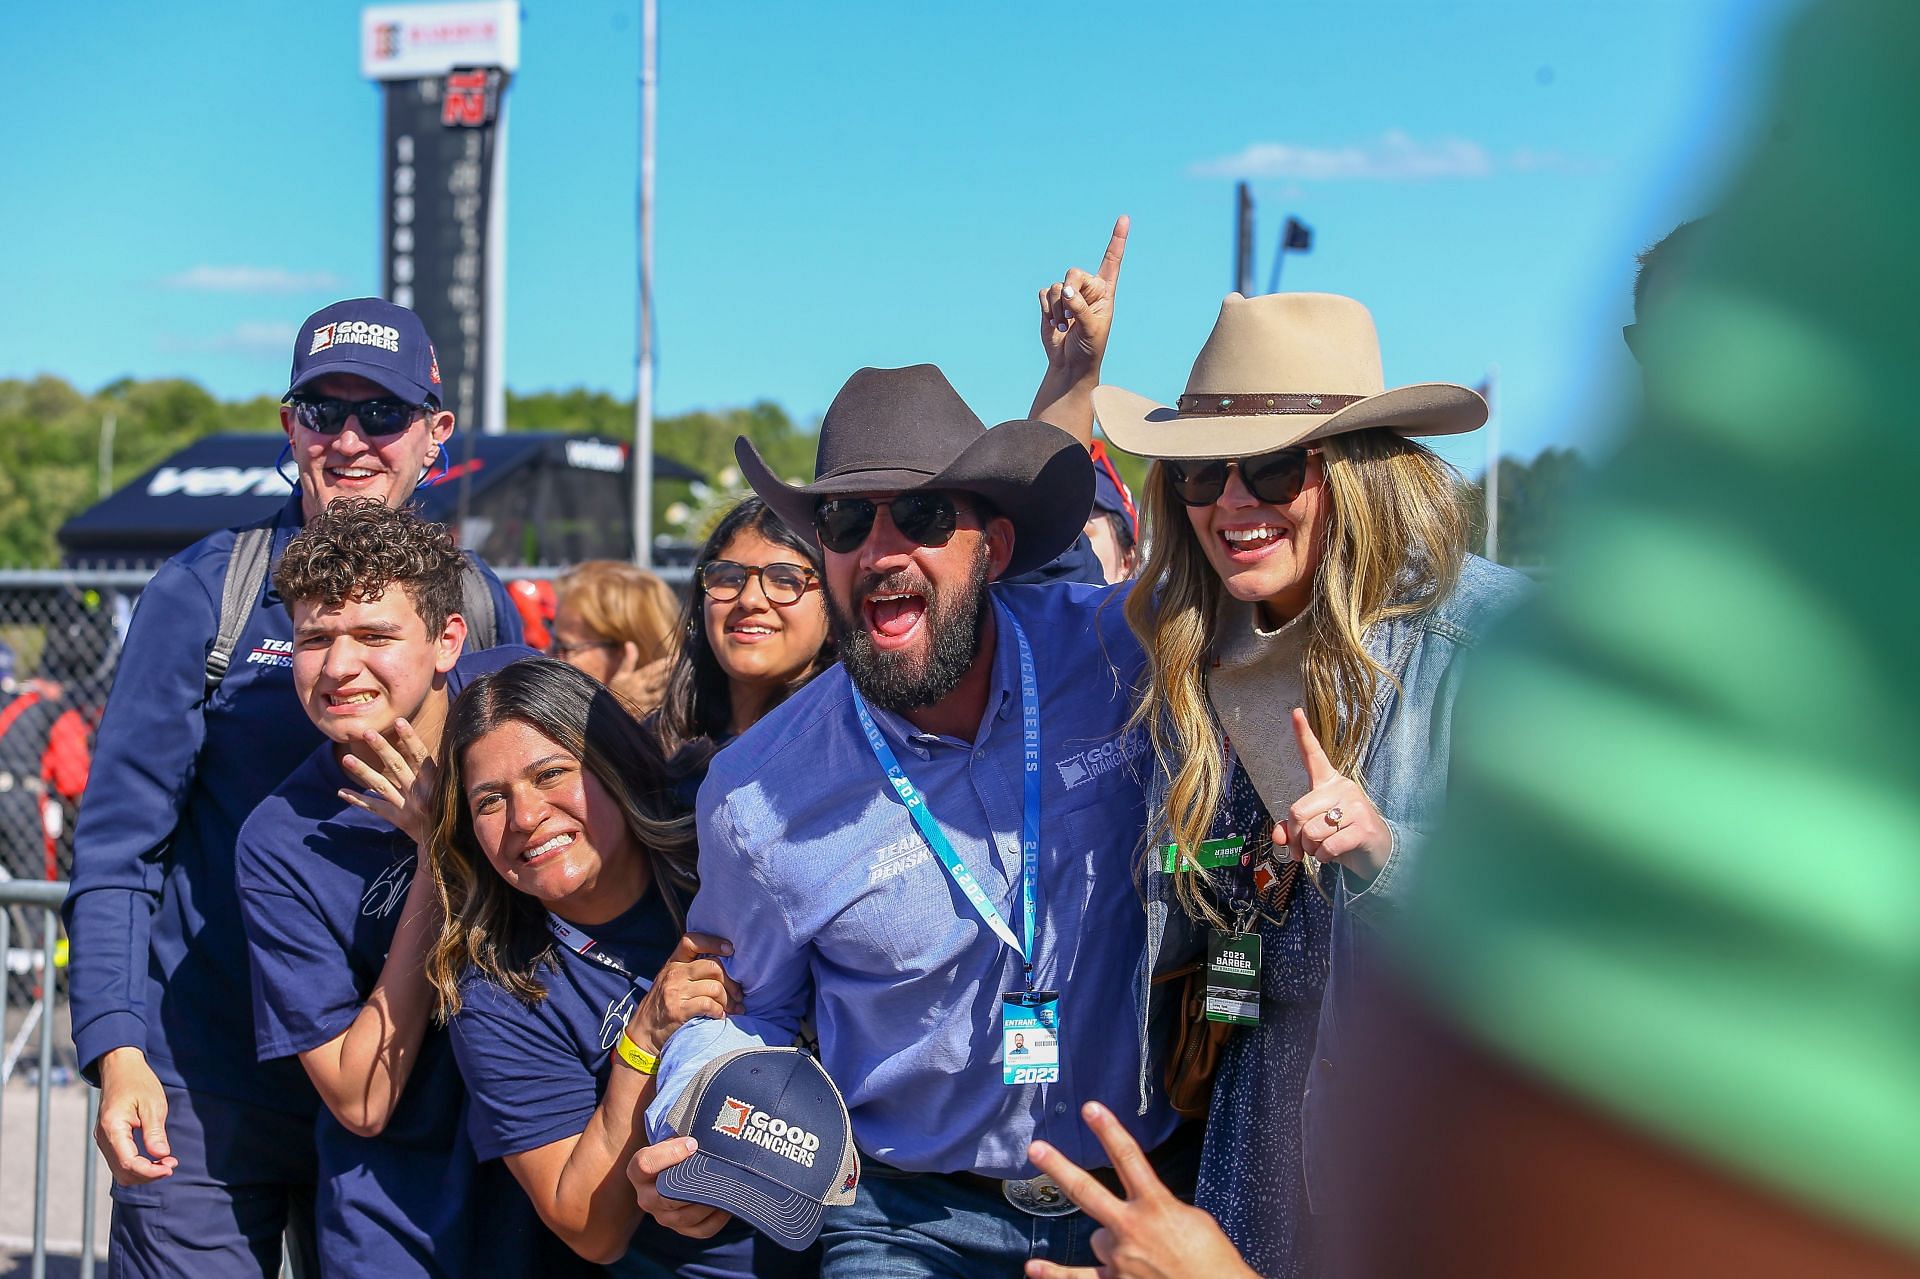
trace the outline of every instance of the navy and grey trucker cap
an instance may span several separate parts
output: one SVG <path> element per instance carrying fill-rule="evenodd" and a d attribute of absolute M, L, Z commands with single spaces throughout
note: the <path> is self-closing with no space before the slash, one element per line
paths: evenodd
<path fill-rule="evenodd" d="M 812 1057 L 795 1048 L 749 1048 L 726 1053 L 706 1065 L 671 1108 L 666 1119 L 676 1135 L 695 1137 L 699 1147 L 689 1158 L 659 1174 L 658 1191 L 672 1198 L 726 1209 L 749 1222 L 781 1246 L 797 1251 L 809 1247 L 820 1231 L 824 1206 L 853 1203 L 860 1168 L 845 1103 L 831 1079 Z"/>
<path fill-rule="evenodd" d="M 363 376 L 412 404 L 443 404 L 441 379 L 434 348 L 418 315 L 408 308 L 381 299 L 365 298 L 336 302 L 311 315 L 296 334 L 288 395 L 318 378 L 339 372 Z"/>

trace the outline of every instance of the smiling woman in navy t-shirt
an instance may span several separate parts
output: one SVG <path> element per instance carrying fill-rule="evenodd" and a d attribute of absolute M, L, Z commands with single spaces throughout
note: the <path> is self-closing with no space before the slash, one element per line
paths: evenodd
<path fill-rule="evenodd" d="M 474 681 L 455 704 L 443 740 L 444 772 L 432 841 L 433 868 L 443 895 L 446 922 L 426 964 L 471 1095 L 470 1130 L 480 1158 L 502 1157 L 549 1226 L 579 1254 L 622 1276 L 760 1276 L 811 1273 L 811 1258 L 784 1251 L 737 1225 L 706 1241 L 686 1238 L 642 1217 L 625 1171 L 629 1159 L 645 1141 L 644 1112 L 653 1095 L 656 1057 L 680 1023 L 739 1010 L 739 991 L 710 954 L 731 952 L 723 939 L 680 935 L 695 864 L 690 821 L 671 817 L 664 768 L 650 737 L 603 687 L 563 662 L 523 662 Z"/>

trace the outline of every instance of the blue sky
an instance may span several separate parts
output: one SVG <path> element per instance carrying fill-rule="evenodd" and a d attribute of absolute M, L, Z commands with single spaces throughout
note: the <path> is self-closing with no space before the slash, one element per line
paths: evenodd
<path fill-rule="evenodd" d="M 1287 257 L 1283 286 L 1354 294 L 1375 310 L 1390 382 L 1478 379 L 1497 362 L 1505 450 L 1594 442 L 1627 365 L 1617 330 L 1627 315 L 1633 253 L 1705 206 L 1737 147 L 1785 5 L 1781 0 L 1276 0 L 1272 3 L 1052 5 L 759 4 L 662 0 L 657 266 L 660 412 L 773 400 L 809 421 L 856 366 L 936 361 L 988 421 L 1023 414 L 1039 371 L 1035 290 L 1071 264 L 1094 265 L 1116 212 L 1135 219 L 1107 378 L 1164 400 L 1177 394 L 1230 282 L 1233 177 L 1251 177 L 1259 204 L 1259 287 L 1286 212 L 1315 227 L 1314 251 Z M 0 148 L 0 377 L 53 372 L 89 388 L 121 375 L 191 377 L 223 397 L 281 391 L 294 325 L 323 303 L 379 288 L 379 91 L 358 76 L 358 4 L 218 2 L 15 7 L 5 16 Z M 507 380 L 510 387 L 633 390 L 638 0 L 526 0 L 520 72 L 510 91 Z M 1480 445 L 1469 437 L 1448 455 L 1477 471 Z"/>

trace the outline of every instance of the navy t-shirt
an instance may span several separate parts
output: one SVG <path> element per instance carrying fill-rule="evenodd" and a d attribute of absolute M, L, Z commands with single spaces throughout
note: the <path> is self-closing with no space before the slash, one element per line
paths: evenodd
<path fill-rule="evenodd" d="M 289 1057 L 327 1043 L 349 1028 L 381 974 L 417 865 L 413 842 L 383 820 L 338 798 L 341 788 L 356 789 L 328 743 L 313 753 L 246 819 L 237 842 L 236 875 L 250 955 L 256 1047 L 260 1061 Z M 525 1197 L 503 1167 L 477 1168 L 464 1124 L 465 1094 L 445 1031 L 429 1027 L 404 1090 L 384 1131 L 374 1138 L 356 1137 L 321 1107 L 316 1128 L 319 1163 L 319 1247 L 328 1274 L 466 1274 L 482 1256 L 491 1271 L 513 1273 L 513 1239 L 530 1245 L 543 1233 Z M 476 676 L 534 654 L 528 648 L 502 647 L 462 657 L 447 680 L 450 697 Z"/>
<path fill-rule="evenodd" d="M 475 1151 L 484 1159 L 525 1152 L 584 1132 L 614 1068 L 611 1049 L 643 991 L 635 982 L 556 943 L 557 963 L 540 970 L 547 997 L 531 1006 L 480 974 L 470 973 L 461 985 L 461 1008 L 450 1024 L 455 1053 L 470 1092 L 469 1126 Z M 644 1218 L 624 1258 L 607 1269 L 615 1275 L 794 1276 L 818 1272 L 813 1256 L 782 1250 L 737 1221 L 710 1241 L 691 1240 Z M 657 891 L 649 891 L 637 905 L 609 923 L 582 929 L 595 939 L 595 950 L 615 957 L 629 972 L 650 982 L 672 952 L 680 934 Z"/>

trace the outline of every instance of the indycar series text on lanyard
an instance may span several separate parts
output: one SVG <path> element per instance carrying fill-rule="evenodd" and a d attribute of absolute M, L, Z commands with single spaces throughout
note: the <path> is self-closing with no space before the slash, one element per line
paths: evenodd
<path fill-rule="evenodd" d="M 1010 1085 L 1058 1082 L 1059 1028 L 1057 992 L 1034 989 L 1035 935 L 1039 894 L 1040 766 L 1040 728 L 1037 678 L 1030 645 L 1018 621 L 1003 607 L 996 606 L 997 617 L 1013 636 L 1019 653 L 1023 735 L 1023 810 L 1021 836 L 1022 936 L 1017 938 L 974 874 L 964 865 L 928 807 L 924 797 L 909 780 L 857 690 L 851 690 L 854 708 L 876 759 L 928 846 L 987 926 L 1023 959 L 1024 991 L 1003 996 L 1003 1082 Z"/>

